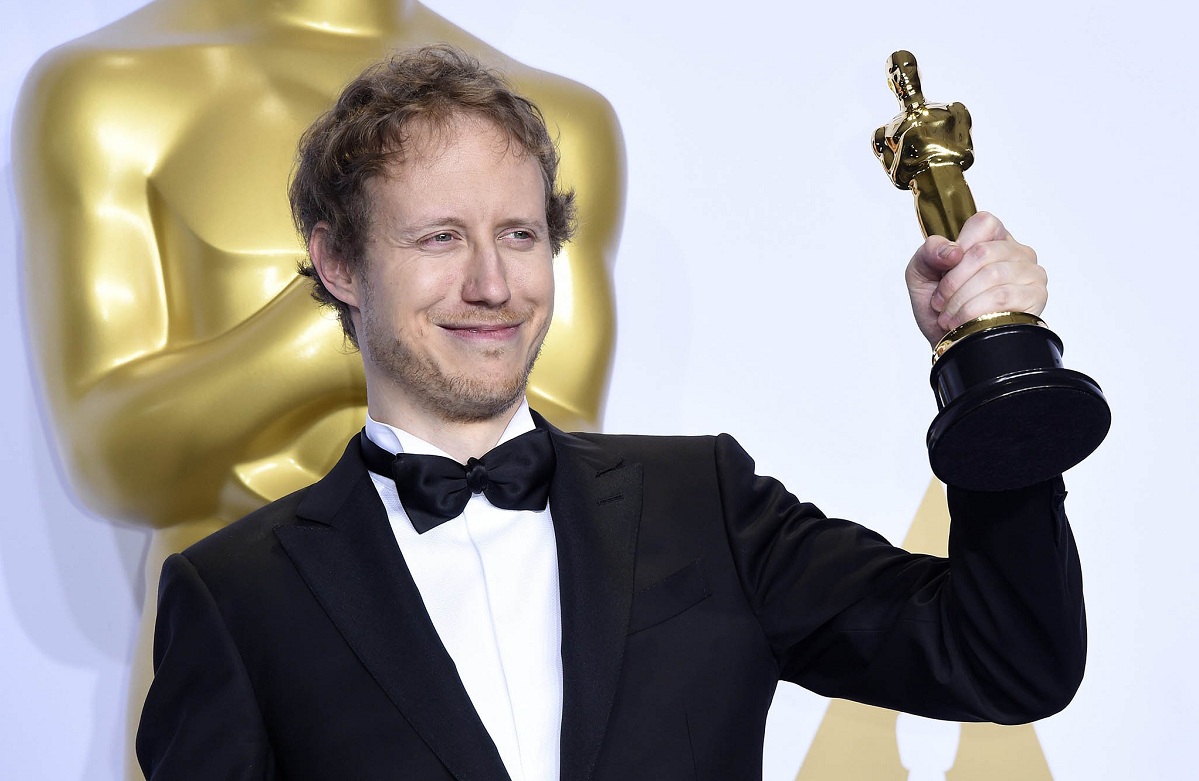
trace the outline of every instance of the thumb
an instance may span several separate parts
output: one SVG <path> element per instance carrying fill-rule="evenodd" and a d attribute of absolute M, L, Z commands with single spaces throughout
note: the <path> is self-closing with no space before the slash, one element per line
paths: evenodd
<path fill-rule="evenodd" d="M 961 246 L 941 236 L 929 236 L 913 256 L 908 267 L 909 283 L 938 283 L 946 272 L 958 265 L 964 256 L 964 251 Z"/>

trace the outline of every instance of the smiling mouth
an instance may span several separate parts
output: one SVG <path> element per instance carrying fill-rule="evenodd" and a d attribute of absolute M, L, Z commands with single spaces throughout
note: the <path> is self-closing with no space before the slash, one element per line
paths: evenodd
<path fill-rule="evenodd" d="M 505 306 L 492 310 L 477 308 L 454 312 L 445 312 L 434 318 L 435 324 L 455 337 L 468 340 L 499 341 L 513 337 L 523 330 L 523 326 L 531 322 L 534 316 L 532 309 L 527 310 Z"/>
<path fill-rule="evenodd" d="M 441 327 L 451 331 L 491 332 L 515 329 L 521 324 L 518 322 L 504 323 L 478 324 L 442 324 Z"/>
<path fill-rule="evenodd" d="M 468 339 L 489 340 L 501 340 L 509 338 L 516 334 L 521 324 L 516 323 L 480 324 L 445 324 L 440 326 L 455 336 Z"/>

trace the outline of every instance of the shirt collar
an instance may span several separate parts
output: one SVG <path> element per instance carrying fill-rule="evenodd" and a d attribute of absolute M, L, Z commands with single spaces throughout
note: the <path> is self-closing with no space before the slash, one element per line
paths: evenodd
<path fill-rule="evenodd" d="M 449 455 L 434 445 L 404 430 L 373 419 L 368 412 L 365 427 L 366 434 L 370 440 L 382 448 L 394 454 L 403 452 L 417 454 L 436 455 L 453 459 Z M 525 398 L 512 417 L 503 433 L 496 444 L 501 444 L 535 428 L 528 403 Z"/>

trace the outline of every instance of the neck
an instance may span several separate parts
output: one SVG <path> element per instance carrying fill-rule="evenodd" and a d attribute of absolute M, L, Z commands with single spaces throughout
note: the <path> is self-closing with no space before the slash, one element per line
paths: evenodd
<path fill-rule="evenodd" d="M 898 85 L 896 93 L 906 112 L 910 112 L 920 108 L 925 102 L 924 96 L 919 88 L 915 88 L 909 83 Z"/>
<path fill-rule="evenodd" d="M 437 447 L 459 462 L 464 464 L 472 457 L 481 457 L 496 445 L 519 408 L 523 397 L 497 416 L 485 420 L 468 422 L 448 420 L 439 415 L 405 405 L 392 405 L 382 402 L 378 402 L 368 394 L 368 413 L 376 420 L 401 429 Z"/>

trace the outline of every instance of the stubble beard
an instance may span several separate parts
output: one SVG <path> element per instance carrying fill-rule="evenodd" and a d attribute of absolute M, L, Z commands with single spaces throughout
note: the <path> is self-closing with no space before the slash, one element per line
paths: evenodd
<path fill-rule="evenodd" d="M 449 375 L 434 362 L 412 350 L 408 344 L 377 324 L 374 319 L 365 317 L 361 321 L 367 347 L 373 362 L 381 373 L 406 390 L 409 398 L 446 422 L 459 423 L 473 423 L 491 420 L 509 410 L 523 398 L 531 372 L 540 353 L 543 337 L 523 369 L 506 378 L 490 380 L 465 374 Z M 488 318 L 498 322 L 529 321 L 529 317 L 513 317 L 513 310 L 505 309 L 488 313 Z"/>

